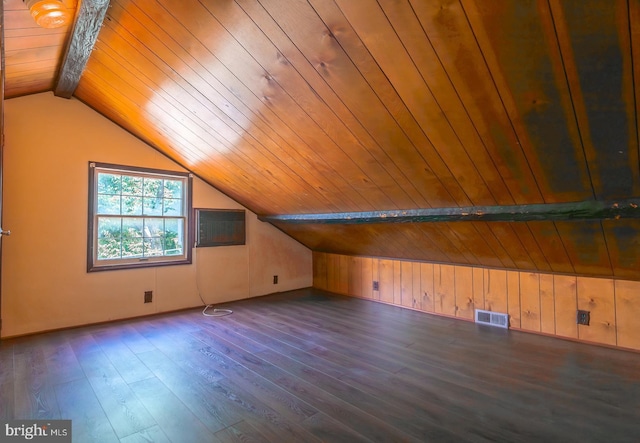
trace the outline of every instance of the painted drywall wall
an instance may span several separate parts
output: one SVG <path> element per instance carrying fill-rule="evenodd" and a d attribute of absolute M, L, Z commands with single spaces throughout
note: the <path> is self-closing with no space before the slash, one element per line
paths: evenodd
<path fill-rule="evenodd" d="M 217 304 L 254 296 L 312 286 L 312 258 L 309 250 L 272 226 L 259 221 L 254 213 L 247 212 L 247 245 L 195 249 L 193 264 L 143 269 L 86 273 L 88 162 L 93 161 L 179 171 L 183 169 L 152 148 L 78 101 L 54 97 L 50 92 L 5 101 L 4 199 L 3 204 L 4 226 L 12 231 L 11 237 L 4 237 L 2 253 L 2 293 L 3 337 L 138 316 L 203 305 L 198 294 L 208 303 Z M 194 178 L 194 208 L 243 208 L 241 206 L 201 180 Z M 143 292 L 153 290 L 154 302 L 143 304 Z M 279 285 L 273 285 L 273 275 L 279 275 Z"/>
<path fill-rule="evenodd" d="M 640 310 L 640 281 L 636 281 L 475 267 L 369 257 L 361 257 L 313 252 L 314 287 L 346 295 L 359 297 L 435 314 L 473 321 L 476 308 L 509 314 L 510 328 L 569 339 L 640 351 L 640 324 L 637 320 Z M 577 325 L 577 309 L 590 311 L 590 325 Z M 373 282 L 377 282 L 378 289 L 374 291 Z"/>

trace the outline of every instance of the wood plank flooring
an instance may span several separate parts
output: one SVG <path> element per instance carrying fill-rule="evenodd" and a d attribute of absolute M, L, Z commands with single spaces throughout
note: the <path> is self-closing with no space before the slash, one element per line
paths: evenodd
<path fill-rule="evenodd" d="M 312 289 L 306 289 L 227 304 L 235 313 L 222 319 L 205 317 L 195 310 L 0 341 L 0 419 L 60 418 L 72 420 L 74 442 L 178 442 L 441 442 L 481 441 L 527 442 L 636 442 L 640 440 L 640 354 L 576 343 L 514 331 L 501 330 Z"/>

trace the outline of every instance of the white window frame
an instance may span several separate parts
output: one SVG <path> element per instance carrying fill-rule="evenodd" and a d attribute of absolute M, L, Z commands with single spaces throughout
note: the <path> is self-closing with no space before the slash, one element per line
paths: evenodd
<path fill-rule="evenodd" d="M 88 225 L 87 272 L 185 264 L 190 264 L 192 260 L 193 233 L 191 220 L 193 211 L 192 204 L 192 174 L 188 173 L 94 162 L 89 162 L 89 200 Z M 174 220 L 178 219 L 182 221 L 183 243 L 183 250 L 181 255 L 160 255 L 127 257 L 104 259 L 98 258 L 98 243 L 100 235 L 98 228 L 98 218 L 119 218 L 123 220 L 127 218 L 133 218 L 147 220 Z M 162 215 L 138 214 L 134 215 L 122 214 L 122 206 L 119 214 L 98 214 L 99 193 L 98 180 L 99 173 L 103 173 L 144 178 L 173 180 L 182 181 L 181 214 L 168 216 Z M 162 196 L 163 204 L 167 203 Z M 145 197 L 140 197 L 143 202 Z"/>

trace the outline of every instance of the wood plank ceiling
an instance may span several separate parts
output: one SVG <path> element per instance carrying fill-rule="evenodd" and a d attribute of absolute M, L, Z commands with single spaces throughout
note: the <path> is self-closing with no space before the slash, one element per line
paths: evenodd
<path fill-rule="evenodd" d="M 147 142 L 260 215 L 577 202 L 593 200 L 613 201 L 640 197 L 638 126 L 640 99 L 640 1 L 634 0 L 353 0 L 112 0 L 93 52 L 74 96 Z M 517 269 L 640 279 L 640 222 L 636 219 L 575 221 L 392 223 L 378 224 L 276 224 L 279 228 L 316 251 L 381 256 Z M 52 90 L 69 29 L 52 32 L 35 28 L 21 0 L 6 0 L 6 97 Z"/>

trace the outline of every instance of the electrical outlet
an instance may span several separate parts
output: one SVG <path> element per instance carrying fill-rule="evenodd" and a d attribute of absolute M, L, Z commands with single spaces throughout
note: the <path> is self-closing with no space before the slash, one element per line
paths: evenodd
<path fill-rule="evenodd" d="M 145 291 L 144 294 L 144 303 L 151 303 L 152 301 L 153 295 L 153 291 Z"/>
<path fill-rule="evenodd" d="M 373 281 L 373 290 L 375 291 L 379 291 L 379 282 L 377 281 Z"/>
<path fill-rule="evenodd" d="M 273 278 L 273 284 L 278 284 L 278 275 L 274 275 Z"/>
<path fill-rule="evenodd" d="M 588 327 L 590 320 L 590 311 L 582 310 L 578 310 L 577 313 L 577 324 L 583 325 L 587 325 Z"/>

